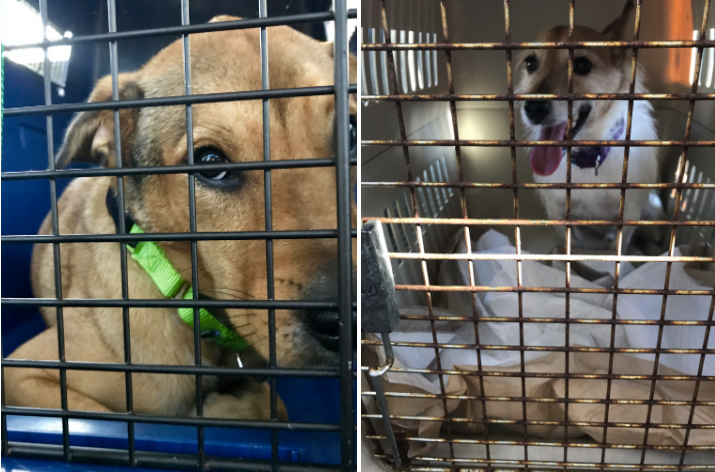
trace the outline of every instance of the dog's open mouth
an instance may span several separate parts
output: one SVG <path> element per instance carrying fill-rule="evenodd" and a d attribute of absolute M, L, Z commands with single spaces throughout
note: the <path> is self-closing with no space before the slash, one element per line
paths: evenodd
<path fill-rule="evenodd" d="M 564 149 L 559 145 L 554 147 L 534 147 L 530 154 L 530 164 L 532 169 L 535 174 L 543 176 L 548 176 L 554 173 L 559 166 L 564 154 Z M 539 138 L 540 141 L 560 141 L 564 140 L 567 127 L 567 123 L 566 122 L 553 126 L 542 126 Z M 587 120 L 592 108 L 588 104 L 580 108 L 576 119 L 576 123 L 572 131 L 572 139 L 574 139 Z"/>

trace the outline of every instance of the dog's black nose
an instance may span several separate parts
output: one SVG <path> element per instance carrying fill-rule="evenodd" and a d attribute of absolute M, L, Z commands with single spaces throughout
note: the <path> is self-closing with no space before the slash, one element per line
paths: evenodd
<path fill-rule="evenodd" d="M 340 318 L 338 309 L 304 309 L 299 314 L 299 318 L 315 340 L 327 349 L 333 352 L 338 352 L 340 344 Z M 317 301 L 337 302 L 338 296 L 338 285 L 339 277 L 337 267 L 337 261 L 328 264 L 315 275 L 310 285 L 304 292 L 302 297 L 304 300 Z M 351 321 L 353 328 L 353 334 L 352 339 L 347 341 L 352 346 L 353 352 L 356 348 L 357 314 L 355 309 L 351 307 Z M 356 271 L 354 267 L 352 277 L 353 285 L 352 302 L 356 303 Z"/>
<path fill-rule="evenodd" d="M 338 312 L 333 310 L 317 311 L 309 310 L 309 314 L 306 321 L 313 337 L 322 345 L 327 349 L 334 352 L 338 352 L 339 348 L 339 329 L 340 325 Z"/>
<path fill-rule="evenodd" d="M 540 124 L 551 112 L 552 106 L 550 101 L 527 101 L 524 107 L 526 114 L 530 121 L 534 124 Z"/>

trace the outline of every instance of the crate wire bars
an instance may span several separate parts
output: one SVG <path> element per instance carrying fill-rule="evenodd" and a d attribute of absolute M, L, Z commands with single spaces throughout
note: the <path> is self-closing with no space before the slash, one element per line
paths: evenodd
<path fill-rule="evenodd" d="M 347 19 L 357 17 L 356 10 L 347 10 L 344 0 L 336 0 L 334 12 L 267 17 L 267 0 L 259 0 L 259 18 L 218 23 L 190 25 L 189 0 L 181 0 L 182 26 L 119 32 L 116 25 L 116 0 L 107 0 L 109 33 L 72 37 L 32 44 L 4 48 L 8 50 L 41 47 L 45 50 L 44 75 L 45 105 L 4 110 L 4 117 L 46 115 L 48 170 L 1 173 L 2 181 L 47 179 L 50 183 L 52 235 L 2 236 L 2 244 L 51 243 L 54 251 L 56 299 L 2 298 L 2 305 L 53 306 L 57 309 L 59 361 L 2 359 L 2 369 L 13 367 L 58 369 L 60 373 L 61 411 L 6 406 L 3 383 L 1 425 L 3 455 L 71 461 L 87 461 L 117 465 L 190 469 L 307 470 L 316 470 L 314 465 L 281 463 L 278 454 L 278 431 L 284 430 L 340 432 L 341 436 L 341 466 L 320 466 L 320 470 L 354 470 L 356 466 L 352 349 L 352 314 L 355 306 L 352 300 L 352 239 L 358 236 L 351 226 L 350 168 L 357 163 L 349 154 L 349 111 L 348 94 L 356 94 L 357 86 L 349 83 L 348 68 Z M 241 100 L 263 100 L 264 161 L 206 165 L 200 170 L 263 170 L 265 179 L 265 231 L 239 232 L 197 232 L 194 186 L 194 174 L 200 171 L 193 165 L 192 104 Z M 125 108 L 166 106 L 184 105 L 186 109 L 188 164 L 148 168 L 122 168 L 121 159 L 117 159 L 116 167 L 58 171 L 55 167 L 52 114 L 92 110 L 114 110 L 115 153 L 121 155 L 119 111 Z M 124 176 L 186 173 L 189 177 L 190 233 L 127 234 L 124 220 L 119 218 L 118 234 L 92 235 L 59 235 L 56 178 L 116 176 L 119 212 L 124 215 Z M 61 290 L 60 244 L 83 242 L 127 242 L 150 241 L 191 241 L 193 300 L 148 300 L 128 299 L 126 246 L 121 244 L 122 299 L 64 299 Z M 192 95 L 189 48 L 190 33 L 260 28 L 261 90 L 199 95 Z M 334 86 L 269 90 L 267 27 L 334 20 L 336 31 L 334 46 Z M 267 300 L 251 301 L 199 301 L 197 242 L 211 240 L 265 240 L 268 281 Z M 306 96 L 334 94 L 336 114 L 336 157 L 270 161 L 269 99 Z M 268 368 L 226 368 L 201 366 L 199 310 L 203 307 L 268 309 L 270 357 Z M 311 238 L 338 238 L 339 296 L 335 302 L 274 300 L 272 243 L 274 239 L 306 239 Z M 272 231 L 271 169 L 335 167 L 337 182 L 337 230 Z M 150 37 L 181 34 L 183 42 L 185 96 L 119 101 L 117 41 L 125 39 Z M 276 367 L 275 310 L 295 308 L 338 309 L 340 321 L 340 360 L 338 369 L 288 369 Z M 136 365 L 131 362 L 129 307 L 177 307 L 193 307 L 195 366 Z M 112 102 L 52 105 L 47 48 L 55 45 L 109 41 L 112 84 Z M 65 361 L 63 307 L 122 307 L 124 328 L 124 363 L 102 364 Z M 202 417 L 201 380 L 202 375 L 230 375 L 267 377 L 270 385 L 270 421 L 234 420 Z M 338 378 L 340 382 L 340 424 L 278 422 L 276 377 Z M 196 377 L 197 418 L 185 418 L 135 414 L 133 410 L 132 376 L 134 372 L 190 375 Z M 125 373 L 127 413 L 99 413 L 68 410 L 66 374 L 67 369 Z M 204 427 L 234 427 L 271 430 L 271 462 L 261 463 L 204 456 Z M 144 423 L 193 426 L 197 428 L 198 454 L 170 455 L 135 450 L 134 424 Z M 95 450 L 70 445 L 69 418 L 122 421 L 127 423 L 128 450 Z M 8 443 L 6 418 L 7 414 L 62 418 L 62 447 Z M 44 32 L 48 21 L 47 0 L 39 1 Z"/>
<path fill-rule="evenodd" d="M 361 141 L 361 146 L 402 146 L 407 175 L 406 182 L 360 182 L 363 188 L 407 188 L 412 202 L 413 216 L 401 218 L 361 215 L 363 222 L 368 220 L 414 225 L 419 253 L 392 252 L 390 259 L 419 261 L 424 285 L 396 285 L 397 290 L 425 292 L 429 316 L 401 315 L 401 319 L 430 321 L 432 343 L 391 341 L 392 346 L 434 348 L 436 369 L 392 368 L 394 372 L 417 375 L 434 373 L 439 379 L 440 394 L 425 393 L 385 392 L 385 397 L 442 399 L 444 417 L 390 415 L 391 420 L 434 421 L 443 423 L 444 428 L 440 438 L 398 437 L 398 442 L 420 441 L 447 444 L 450 456 L 430 457 L 418 455 L 409 463 L 401 447 L 389 454 L 376 452 L 376 457 L 392 462 L 398 454 L 410 470 L 454 470 L 458 467 L 467 467 L 471 470 L 553 469 L 568 470 L 573 467 L 596 469 L 712 470 L 715 465 L 684 464 L 687 451 L 715 449 L 715 424 L 697 424 L 693 422 L 696 406 L 715 406 L 715 402 L 697 400 L 701 382 L 714 382 L 715 377 L 702 375 L 706 355 L 715 353 L 708 345 L 715 307 L 715 290 L 677 290 L 669 287 L 672 262 L 713 262 L 713 257 L 674 256 L 676 229 L 681 226 L 714 226 L 715 221 L 679 221 L 678 215 L 683 189 L 715 188 L 714 184 L 686 183 L 683 175 L 689 147 L 715 147 L 715 141 L 695 141 L 690 139 L 695 103 L 700 100 L 714 100 L 715 94 L 698 93 L 698 84 L 704 48 L 715 46 L 715 42 L 705 39 L 711 1 L 706 0 L 698 39 L 690 41 L 643 41 L 639 39 L 643 0 L 636 0 L 634 36 L 632 41 L 573 41 L 575 0 L 569 0 L 569 42 L 511 42 L 509 0 L 504 0 L 505 41 L 489 43 L 451 43 L 447 21 L 448 1 L 440 0 L 444 42 L 433 44 L 396 44 L 391 41 L 385 0 L 380 0 L 384 42 L 361 45 L 361 51 L 387 51 L 387 67 L 392 88 L 384 95 L 362 95 L 362 102 L 395 102 L 400 139 Z M 638 52 L 640 48 L 698 48 L 693 83 L 689 94 L 635 93 Z M 632 48 L 629 93 L 573 93 L 573 59 L 575 50 L 587 48 Z M 513 92 L 512 51 L 523 49 L 567 49 L 569 53 L 568 70 L 568 94 L 517 94 Z M 463 50 L 502 50 L 506 53 L 508 94 L 454 94 L 451 52 Z M 628 100 L 628 108 L 625 141 L 575 141 L 571 139 L 573 100 L 614 100 Z M 631 139 L 634 100 L 687 100 L 689 104 L 684 139 L 676 141 L 648 141 Z M 394 51 L 434 51 L 445 52 L 448 94 L 399 94 Z M 515 139 L 514 101 L 533 100 L 565 100 L 569 103 L 565 141 L 528 141 Z M 463 140 L 458 137 L 456 101 L 507 101 L 508 105 L 510 140 Z M 625 151 L 621 183 L 571 183 L 571 146 L 623 146 Z M 635 146 L 682 147 L 675 183 L 644 184 L 627 182 L 629 150 Z M 518 182 L 516 171 L 516 148 L 534 146 L 563 146 L 567 154 L 566 183 L 551 184 Z M 401 102 L 423 102 L 428 101 L 449 102 L 453 140 L 407 140 Z M 512 182 L 483 183 L 465 182 L 463 178 L 461 150 L 463 146 L 508 147 L 511 151 Z M 454 146 L 458 176 L 457 182 L 426 182 L 413 179 L 410 157 L 411 146 Z M 626 189 L 674 189 L 675 209 L 672 219 L 664 221 L 624 221 Z M 620 189 L 619 220 L 571 220 L 571 189 Z M 566 216 L 564 220 L 532 220 L 519 218 L 519 189 L 562 189 L 566 191 Z M 514 219 L 477 219 L 468 217 L 465 190 L 478 188 L 513 189 Z M 671 228 L 667 256 L 630 256 L 622 254 L 623 226 L 659 225 Z M 616 255 L 571 255 L 571 228 L 577 225 L 610 225 L 618 227 Z M 517 254 L 471 254 L 470 225 L 514 226 Z M 528 225 L 566 226 L 566 254 L 522 254 L 520 227 Z M 420 218 L 416 188 L 459 188 L 462 218 Z M 627 261 L 667 263 L 663 289 L 618 288 L 621 263 Z M 421 225 L 448 225 L 463 228 L 467 254 L 425 254 Z M 571 288 L 571 261 L 609 261 L 615 263 L 614 288 Z M 660 320 L 630 320 L 617 318 L 617 302 L 619 294 L 647 294 L 663 296 Z M 564 287 L 526 287 L 522 285 L 522 261 L 564 261 L 566 266 Z M 475 286 L 473 260 L 515 260 L 517 267 L 517 286 Z M 664 319 L 668 295 L 704 295 L 712 297 L 706 321 L 680 321 Z M 580 293 L 613 294 L 611 319 L 581 319 L 569 317 L 569 295 Z M 566 301 L 564 318 L 524 318 L 522 294 L 533 292 L 563 293 Z M 478 316 L 475 295 L 480 292 L 515 292 L 518 297 L 518 317 Z M 616 325 L 658 325 L 658 341 L 655 349 L 615 348 L 614 343 Z M 470 286 L 431 285 L 425 263 L 440 260 L 467 261 Z M 581 323 L 610 324 L 610 348 L 569 346 L 569 327 Z M 701 326 L 705 328 L 703 348 L 683 349 L 661 348 L 664 327 L 673 325 Z M 531 323 L 565 323 L 565 342 L 564 346 L 526 346 L 524 340 L 524 321 Z M 473 315 L 443 317 L 433 313 L 432 295 L 438 292 L 467 292 L 471 294 Z M 478 322 L 518 323 L 520 344 L 508 346 L 480 344 Z M 532 350 L 566 352 L 565 371 L 555 373 L 525 372 L 524 352 Z M 653 375 L 623 375 L 614 373 L 614 353 L 649 353 L 655 355 Z M 583 374 L 568 372 L 570 352 L 600 352 L 609 354 L 608 374 Z M 700 359 L 697 375 L 667 376 L 658 373 L 660 354 L 699 354 Z M 435 321 L 474 322 L 475 344 L 447 344 L 438 342 Z M 520 352 L 520 371 L 512 372 L 483 369 L 481 352 L 506 348 Z M 526 397 L 525 381 L 534 377 L 566 379 L 564 398 Z M 651 391 L 647 400 L 611 399 L 612 381 L 620 379 L 649 380 Z M 439 348 L 476 350 L 477 370 L 473 372 L 442 368 Z M 654 400 L 658 380 L 694 381 L 692 400 Z M 571 398 L 568 391 L 569 379 L 607 380 L 606 398 Z M 540 421 L 527 419 L 526 402 L 563 403 L 565 412 L 564 421 Z M 681 405 L 689 407 L 688 424 L 650 423 L 653 405 Z M 484 376 L 521 379 L 521 393 L 513 396 L 489 396 L 484 394 Z M 453 395 L 445 393 L 445 375 L 478 377 L 481 395 Z M 645 423 L 624 423 L 608 417 L 609 405 L 648 405 Z M 605 404 L 604 421 L 576 422 L 567 420 L 569 404 Z M 483 417 L 472 420 L 450 417 L 447 400 L 472 400 L 481 402 Z M 661 446 L 648 444 L 648 433 L 655 428 L 685 429 L 683 445 Z M 645 428 L 643 444 L 616 444 L 607 442 L 607 428 Z M 487 402 L 512 402 L 516 410 L 521 402 L 522 420 L 493 419 L 488 416 Z M 564 426 L 564 440 L 528 441 L 528 425 Z M 490 439 L 489 426 L 497 424 L 524 425 L 523 440 L 511 441 Z M 568 426 L 600 426 L 604 430 L 600 442 L 593 443 L 569 439 Z M 467 421 L 484 425 L 483 437 L 475 439 L 453 439 L 450 425 Z M 563 461 L 529 461 L 529 446 L 549 446 L 563 448 Z M 641 449 L 639 463 L 619 464 L 607 462 L 606 453 L 610 449 Z M 646 464 L 646 452 L 657 449 L 681 452 L 678 464 Z M 573 462 L 568 459 L 569 448 L 601 448 L 600 462 Z M 493 445 L 524 446 L 523 460 L 493 458 Z M 484 446 L 484 459 L 455 457 L 454 447 L 457 443 Z M 713 443 L 705 446 L 692 446 L 687 443 L 692 429 L 713 430 Z M 381 396 L 374 389 L 362 392 L 364 425 L 372 432 L 371 420 L 381 420 L 382 414 L 368 413 L 364 400 Z M 380 452 L 388 439 L 393 444 L 395 439 L 384 434 L 368 433 Z M 382 346 L 380 340 L 362 339 L 362 346 Z M 372 366 L 360 366 L 367 374 Z"/>

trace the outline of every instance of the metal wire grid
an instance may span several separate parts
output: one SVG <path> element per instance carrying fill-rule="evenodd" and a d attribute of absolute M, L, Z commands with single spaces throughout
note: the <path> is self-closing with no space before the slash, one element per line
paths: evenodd
<path fill-rule="evenodd" d="M 715 443 L 705 446 L 688 446 L 690 431 L 696 429 L 715 430 L 715 424 L 692 424 L 696 406 L 715 406 L 715 401 L 698 401 L 698 390 L 702 381 L 715 382 L 715 376 L 702 376 L 706 354 L 715 354 L 715 350 L 707 348 L 715 309 L 715 290 L 676 290 L 668 288 L 672 262 L 713 262 L 715 257 L 674 257 L 676 229 L 681 226 L 714 226 L 715 220 L 679 221 L 679 211 L 683 189 L 715 188 L 714 184 L 686 183 L 679 177 L 676 183 L 643 184 L 626 182 L 630 148 L 634 146 L 683 147 L 676 176 L 683 177 L 689 147 L 713 147 L 715 141 L 692 141 L 690 135 L 695 103 L 700 100 L 714 100 L 715 95 L 697 92 L 704 47 L 715 47 L 715 42 L 705 40 L 711 1 L 706 0 L 698 39 L 691 41 L 639 41 L 642 0 L 636 0 L 634 41 L 603 41 L 577 42 L 573 40 L 575 0 L 569 0 L 569 42 L 511 42 L 509 0 L 504 0 L 505 41 L 497 43 L 451 43 L 447 21 L 447 1 L 440 0 L 444 42 L 433 44 L 392 44 L 384 0 L 380 0 L 384 36 L 383 43 L 361 44 L 362 51 L 445 51 L 448 88 L 448 94 L 418 95 L 361 95 L 361 101 L 394 101 L 399 125 L 400 140 L 361 140 L 361 146 L 402 146 L 408 180 L 404 182 L 361 182 L 362 187 L 400 187 L 409 189 L 414 213 L 412 218 L 362 216 L 363 221 L 375 219 L 387 223 L 414 225 L 419 253 L 390 253 L 390 259 L 420 261 L 425 285 L 396 285 L 397 290 L 425 292 L 429 316 L 401 315 L 403 320 L 430 320 L 433 343 L 391 341 L 392 346 L 434 348 L 437 369 L 393 368 L 395 372 L 411 374 L 436 374 L 439 379 L 441 394 L 386 392 L 388 398 L 440 398 L 447 413 L 447 400 L 475 400 L 481 402 L 483 417 L 472 420 L 465 418 L 391 415 L 392 420 L 435 421 L 444 423 L 444 438 L 400 438 L 400 440 L 445 443 L 449 446 L 449 457 L 414 456 L 410 470 L 454 470 L 458 467 L 480 470 L 545 467 L 567 470 L 572 467 L 607 469 L 711 470 L 713 465 L 684 465 L 687 451 L 715 449 Z M 683 48 L 698 48 L 691 93 L 667 94 L 635 93 L 636 68 L 639 48 Z M 632 48 L 630 85 L 628 93 L 573 93 L 573 50 L 585 48 Z M 569 49 L 568 94 L 517 94 L 513 92 L 512 51 L 522 49 Z M 455 50 L 502 50 L 506 51 L 508 94 L 457 95 L 454 89 L 451 54 Z M 574 141 L 571 136 L 573 100 L 614 100 L 628 100 L 626 135 L 623 141 Z M 684 140 L 680 141 L 648 141 L 631 139 L 633 105 L 635 100 L 689 100 Z M 567 130 L 563 141 L 528 141 L 515 139 L 514 100 L 566 100 L 568 104 Z M 510 140 L 460 140 L 457 126 L 456 101 L 508 101 Z M 624 146 L 625 151 L 621 183 L 571 183 L 571 146 L 605 146 Z M 567 183 L 554 184 L 522 183 L 516 180 L 516 147 L 562 146 L 566 149 Z M 409 101 L 449 101 L 454 140 L 407 140 L 401 103 Z M 461 146 L 509 147 L 511 151 L 512 182 L 498 183 L 463 182 Z M 581 374 L 569 372 L 569 354 L 563 373 L 525 372 L 524 355 L 526 351 L 589 352 L 609 353 L 608 374 Z M 410 159 L 410 146 L 454 146 L 458 173 L 457 182 L 421 182 L 414 179 Z M 673 219 L 665 221 L 631 221 L 623 219 L 626 189 L 674 189 L 675 203 Z M 618 221 L 571 220 L 571 189 L 621 189 Z M 519 189 L 566 189 L 566 218 L 562 220 L 521 220 L 519 213 Z M 514 219 L 474 219 L 467 216 L 465 190 L 472 188 L 513 189 Z M 671 228 L 668 256 L 628 256 L 622 254 L 623 226 L 667 225 Z M 617 225 L 617 254 L 613 256 L 571 255 L 571 228 L 577 225 Z M 566 255 L 521 254 L 520 227 L 529 225 L 566 226 Z M 647 405 L 646 422 L 624 423 L 609 419 L 607 406 L 603 422 L 576 422 L 567 420 L 569 404 Z M 463 218 L 420 218 L 415 188 L 459 188 Z M 470 225 L 514 226 L 517 254 L 471 254 Z M 627 261 L 667 263 L 664 289 L 619 289 L 620 264 Z M 429 254 L 424 252 L 421 225 L 456 225 L 464 229 L 465 254 Z M 614 288 L 576 288 L 570 286 L 570 263 L 576 261 L 611 261 L 615 263 Z M 473 260 L 515 260 L 517 265 L 517 287 L 475 286 Z M 521 261 L 566 261 L 565 287 L 523 287 Z M 650 294 L 663 296 L 660 320 L 630 320 L 617 318 L 618 294 Z M 668 295 L 712 295 L 707 321 L 678 321 L 664 319 Z M 604 293 L 613 295 L 612 319 L 577 319 L 569 317 L 569 296 L 573 293 Z M 532 292 L 565 293 L 565 318 L 523 318 L 522 294 Z M 515 292 L 518 296 L 519 318 L 478 316 L 476 306 L 477 292 Z M 435 260 L 467 260 L 470 286 L 438 286 L 430 284 L 426 263 Z M 655 325 L 659 327 L 656 349 L 616 348 L 614 343 L 616 325 Z M 580 323 L 611 325 L 610 348 L 599 348 L 569 346 L 569 327 Z M 704 343 L 701 349 L 661 349 L 664 326 L 705 326 Z M 473 316 L 437 316 L 433 313 L 432 293 L 451 291 L 472 293 Z M 564 346 L 525 346 L 523 325 L 525 321 L 532 323 L 565 323 Z M 519 323 L 520 344 L 511 346 L 480 344 L 478 322 Z M 627 375 L 613 374 L 614 353 L 655 353 L 653 375 Z M 434 322 L 443 320 L 475 323 L 475 344 L 447 344 L 438 342 Z M 698 375 L 658 375 L 658 362 L 661 354 L 700 354 Z M 489 371 L 482 368 L 482 350 L 515 350 L 521 352 L 520 372 Z M 440 359 L 439 348 L 476 350 L 478 371 L 472 372 L 444 369 Z M 650 394 L 648 400 L 623 400 L 611 398 L 612 381 L 617 379 L 650 380 Z M 526 397 L 526 378 L 565 378 L 565 398 Z M 692 401 L 654 400 L 657 380 L 694 381 Z M 607 379 L 606 398 L 570 398 L 568 392 L 569 379 Z M 688 424 L 651 423 L 652 405 L 690 405 Z M 521 395 L 509 397 L 484 395 L 483 377 L 521 378 Z M 564 403 L 565 421 L 540 421 L 527 419 L 526 402 Z M 447 395 L 444 386 L 444 375 L 478 376 L 482 395 Z M 657 446 L 648 444 L 648 433 L 655 428 L 686 429 L 683 445 Z M 489 419 L 486 401 L 522 403 L 522 420 Z M 606 442 L 608 428 L 645 428 L 643 444 L 610 444 Z M 528 441 L 528 425 L 564 426 L 563 441 Z M 524 435 L 521 441 L 490 440 L 489 424 L 524 425 Z M 600 443 L 574 441 L 568 438 L 568 426 L 595 426 L 604 428 Z M 450 426 L 460 422 L 481 423 L 484 427 L 483 439 L 453 439 Z M 633 449 L 642 451 L 639 464 L 617 464 L 605 462 L 608 449 Z M 563 447 L 563 460 L 550 462 L 529 460 L 529 446 Z M 651 449 L 681 451 L 678 465 L 646 464 L 646 452 Z M 369 420 L 383 418 L 380 414 L 369 414 L 363 399 L 376 396 L 375 390 L 360 392 L 363 398 L 362 418 L 379 451 L 383 450 L 379 442 L 389 438 L 375 433 Z M 568 462 L 568 448 L 598 448 L 602 450 L 600 462 Z M 524 445 L 524 459 L 493 459 L 490 445 Z M 454 453 L 455 443 L 485 445 L 485 459 L 457 458 Z M 392 90 L 399 91 L 393 53 L 387 55 Z M 380 346 L 382 341 L 362 340 L 362 346 Z M 375 453 L 378 457 L 392 462 L 393 454 Z"/>
<path fill-rule="evenodd" d="M 176 27 L 116 32 L 116 0 L 108 0 L 109 32 L 50 41 L 44 35 L 41 43 L 6 47 L 5 50 L 39 47 L 45 49 L 44 72 L 45 106 L 4 109 L 5 117 L 47 115 L 48 170 L 1 173 L 2 181 L 47 179 L 50 183 L 52 235 L 1 236 L 2 244 L 53 243 L 56 299 L 1 298 L 2 305 L 55 306 L 57 311 L 59 361 L 2 359 L 2 374 L 5 367 L 46 368 L 59 369 L 62 411 L 6 406 L 3 383 L 1 425 L 3 455 L 38 458 L 87 461 L 121 465 L 192 469 L 315 470 L 312 464 L 300 465 L 281 463 L 278 456 L 278 430 L 293 430 L 339 432 L 341 436 L 341 465 L 334 468 L 322 466 L 324 470 L 354 470 L 356 464 L 352 356 L 352 259 L 351 246 L 357 232 L 351 228 L 350 168 L 357 163 L 349 154 L 349 93 L 356 93 L 356 84 L 349 84 L 347 53 L 347 19 L 357 17 L 356 10 L 347 10 L 344 0 L 334 2 L 334 11 L 267 18 L 267 0 L 259 0 L 259 18 L 218 23 L 190 25 L 189 0 L 181 0 L 182 26 Z M 186 105 L 188 164 L 148 168 L 122 168 L 121 158 L 112 169 L 56 170 L 54 156 L 52 114 L 93 110 L 114 110 L 115 153 L 121 154 L 119 110 L 131 107 Z M 118 235 L 59 235 L 56 178 L 117 176 L 119 215 L 124 213 L 124 176 L 187 173 L 189 177 L 190 233 L 127 234 L 124 219 L 119 218 Z M 257 99 L 263 102 L 264 161 L 194 166 L 192 125 L 192 104 Z M 261 72 L 262 90 L 198 95 L 191 95 L 190 33 L 260 28 Z M 334 86 L 269 90 L 267 27 L 325 21 L 335 21 Z M 264 170 L 266 231 L 238 232 L 197 232 L 194 173 L 209 170 Z M 211 301 L 198 299 L 197 240 L 265 240 L 268 280 L 267 299 L 259 301 Z M 270 158 L 269 99 L 334 94 L 336 114 L 336 157 L 273 162 Z M 237 369 L 201 366 L 199 309 L 203 307 L 267 309 L 269 318 L 269 369 L 249 368 Z M 337 230 L 272 231 L 271 169 L 335 167 L 337 183 Z M 117 41 L 127 39 L 182 34 L 185 88 L 185 96 L 119 101 Z M 337 302 L 274 300 L 273 239 L 306 239 L 338 238 L 339 293 Z M 341 343 L 338 369 L 288 369 L 276 367 L 275 309 L 335 308 L 339 311 Z M 128 299 L 126 242 L 150 241 L 191 241 L 193 301 Z M 136 365 L 131 362 L 129 307 L 176 307 L 194 308 L 195 366 Z M 112 102 L 52 105 L 47 48 L 55 45 L 109 41 L 112 84 Z M 121 243 L 122 299 L 64 299 L 61 292 L 60 243 L 115 242 Z M 124 363 L 102 364 L 65 361 L 63 307 L 121 307 L 123 311 L 124 337 Z M 270 386 L 271 421 L 232 420 L 202 417 L 201 375 L 230 375 L 268 377 Z M 340 378 L 340 424 L 278 422 L 275 377 Z M 136 372 L 147 373 L 193 375 L 196 379 L 197 418 L 184 418 L 137 414 L 133 412 L 131 375 Z M 69 410 L 67 404 L 66 369 L 125 373 L 127 413 L 99 413 Z M 203 427 L 235 427 L 271 430 L 272 459 L 270 464 L 205 457 Z M 135 451 L 134 425 L 137 421 L 143 423 L 197 426 L 198 454 L 177 456 Z M 93 450 L 70 446 L 68 422 L 69 418 L 122 421 L 128 424 L 128 450 Z M 7 414 L 63 418 L 63 447 L 8 443 L 6 418 Z M 48 23 L 47 0 L 39 3 L 44 32 Z"/>

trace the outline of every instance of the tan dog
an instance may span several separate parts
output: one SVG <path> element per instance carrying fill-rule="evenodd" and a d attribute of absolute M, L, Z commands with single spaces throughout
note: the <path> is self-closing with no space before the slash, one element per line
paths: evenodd
<path fill-rule="evenodd" d="M 573 93 L 628 93 L 631 73 L 631 49 L 575 49 L 573 68 Z M 527 94 L 564 94 L 568 92 L 568 72 L 569 52 L 565 49 L 523 51 L 517 63 L 515 92 Z M 628 101 L 581 100 L 573 102 L 573 124 L 572 135 L 574 140 L 625 140 Z M 621 183 L 624 147 L 573 147 L 572 152 L 572 183 Z M 549 101 L 521 101 L 521 117 L 529 140 L 566 140 L 567 102 L 563 100 Z M 602 220 L 618 220 L 621 190 L 572 190 L 571 219 Z M 566 183 L 566 149 L 559 147 L 536 147 L 531 150 L 529 158 L 535 181 L 541 183 Z M 582 26 L 574 26 L 574 41 L 623 41 L 634 26 L 634 6 L 632 0 L 628 0 L 621 16 L 601 32 Z M 658 181 L 658 148 L 631 147 L 629 157 L 628 182 L 653 183 Z M 627 190 L 624 218 L 628 220 L 661 219 L 662 205 L 652 191 L 638 189 Z M 573 230 L 576 245 L 586 249 L 607 249 L 615 243 L 616 227 L 598 226 L 575 226 Z M 658 136 L 652 106 L 648 101 L 634 101 L 631 140 L 657 140 Z M 564 219 L 566 207 L 564 190 L 539 190 L 550 219 Z M 538 41 L 561 42 L 570 40 L 568 26 L 560 26 L 551 29 L 539 36 Z M 644 94 L 644 70 L 638 69 L 636 76 L 635 92 Z M 624 227 L 624 247 L 634 227 Z M 658 227 L 655 233 L 650 238 L 659 239 Z M 660 253 L 660 249 L 654 246 L 653 251 Z"/>
<path fill-rule="evenodd" d="M 192 91 L 195 95 L 262 89 L 259 29 L 196 34 L 190 37 Z M 193 105 L 194 156 L 197 163 L 263 161 L 262 100 Z M 196 175 L 196 230 L 206 232 L 265 231 L 264 171 L 219 172 L 215 170 Z M 334 155 L 335 104 L 333 94 L 270 100 L 271 160 L 326 158 Z M 274 230 L 336 229 L 337 223 L 335 168 L 327 167 L 272 170 L 272 214 Z M 265 300 L 267 296 L 266 241 L 198 241 L 200 294 L 215 299 Z M 124 167 L 169 166 L 187 164 L 186 108 L 182 106 L 124 110 L 120 111 L 122 156 Z M 337 296 L 337 239 L 330 239 L 274 240 L 275 299 L 280 300 L 335 300 Z M 338 316 L 334 311 L 275 310 L 277 361 L 281 367 L 335 366 L 338 359 Z M 333 44 L 323 44 L 286 26 L 268 28 L 270 89 L 334 85 Z M 124 178 L 127 211 L 144 232 L 173 233 L 190 231 L 187 174 L 135 176 Z M 180 319 L 175 308 L 131 308 L 129 312 L 131 335 L 131 355 L 133 364 L 194 365 L 193 329 Z M 74 299 L 121 298 L 120 252 L 118 243 L 77 243 L 61 245 L 62 297 Z M 99 363 L 124 363 L 124 346 L 122 308 L 64 308 L 66 360 Z M 76 178 L 62 195 L 58 205 L 60 234 L 112 234 L 118 231 L 106 203 L 115 194 L 116 177 Z M 269 389 L 265 383 L 203 376 L 204 416 L 269 419 Z M 136 373 L 132 375 L 134 412 L 148 414 L 195 415 L 195 376 Z M 178 40 L 159 53 L 140 71 L 119 75 L 120 100 L 184 95 L 182 42 Z M 115 165 L 113 111 L 82 112 L 71 124 L 58 157 L 59 166 L 79 160 Z M 68 405 L 71 410 L 126 411 L 124 374 L 67 370 Z M 5 368 L 7 405 L 60 409 L 59 371 L 49 369 Z M 269 357 L 268 310 L 225 309 L 225 321 L 252 345 L 258 364 Z M 58 360 L 56 309 L 46 307 L 41 310 L 49 329 L 21 346 L 10 358 Z M 55 298 L 53 247 L 48 244 L 35 246 L 32 265 L 33 286 L 36 297 Z M 128 256 L 128 286 L 131 299 L 162 299 L 161 293 L 145 271 Z M 186 280 L 191 281 L 190 242 L 159 242 L 169 261 Z M 202 339 L 202 364 L 208 366 L 236 366 L 236 356 L 230 351 Z M 101 79 L 89 100 L 93 102 L 109 101 L 112 96 L 111 76 Z M 356 82 L 356 61 L 350 56 L 350 82 Z M 52 234 L 49 215 L 39 233 Z M 356 114 L 356 97 L 350 96 L 350 111 Z M 222 15 L 211 22 L 237 20 Z M 281 402 L 281 418 L 287 417 Z"/>

